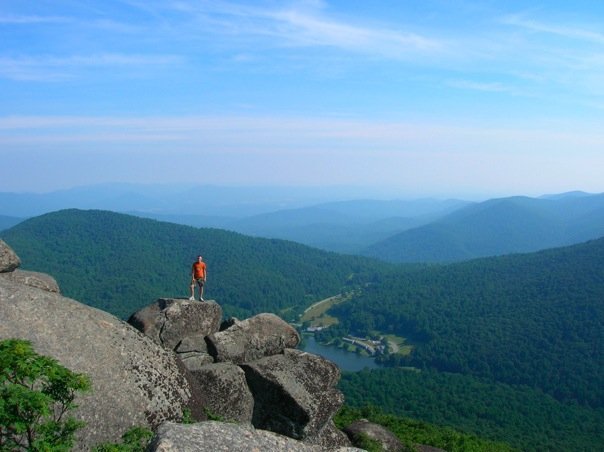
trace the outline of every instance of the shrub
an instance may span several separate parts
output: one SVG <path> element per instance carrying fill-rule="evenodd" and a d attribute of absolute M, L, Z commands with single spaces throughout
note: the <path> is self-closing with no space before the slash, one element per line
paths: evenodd
<path fill-rule="evenodd" d="M 74 400 L 77 392 L 89 391 L 91 385 L 87 376 L 70 371 L 51 358 L 37 354 L 29 341 L 14 339 L 0 340 L 0 451 L 68 451 L 73 446 L 75 431 L 85 424 L 67 413 L 75 407 Z"/>
<path fill-rule="evenodd" d="M 122 437 L 122 443 L 106 443 L 93 448 L 93 452 L 144 452 L 147 448 L 153 436 L 153 432 L 145 427 L 134 427 L 127 431 Z"/>

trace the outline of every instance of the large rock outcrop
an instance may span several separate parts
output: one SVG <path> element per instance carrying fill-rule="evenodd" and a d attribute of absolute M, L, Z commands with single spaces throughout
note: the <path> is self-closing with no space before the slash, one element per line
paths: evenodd
<path fill-rule="evenodd" d="M 201 302 L 169 298 L 160 298 L 154 303 L 138 311 L 129 318 L 128 322 L 160 345 L 167 349 L 174 350 L 184 338 L 192 336 L 204 337 L 218 331 L 222 318 L 222 309 L 216 302 Z"/>
<path fill-rule="evenodd" d="M 336 386 L 340 376 L 340 372 L 337 366 L 324 358 L 298 350 L 286 349 L 283 354 L 266 357 L 259 360 L 242 365 L 255 400 L 253 422 L 254 426 L 289 436 L 296 439 L 309 440 L 313 443 L 320 443 L 321 433 L 329 424 L 333 415 L 343 403 L 343 396 Z"/>
<path fill-rule="evenodd" d="M 19 338 L 31 341 L 37 353 L 53 357 L 70 370 L 88 375 L 92 382 L 92 392 L 75 399 L 79 407 L 74 411 L 75 416 L 85 422 L 86 426 L 78 432 L 76 450 L 88 450 L 94 445 L 108 441 L 117 442 L 123 433 L 133 426 L 148 426 L 155 428 L 165 421 L 180 420 L 185 409 L 190 409 L 196 419 L 202 419 L 202 394 L 195 391 L 196 383 L 174 355 L 114 316 L 50 291 L 27 285 L 15 278 L 0 277 L 0 339 Z M 12 254 L 2 250 L 3 257 Z M 14 258 L 9 257 L 8 261 L 14 262 Z M 11 267 L 2 263 L 5 269 Z"/>
<path fill-rule="evenodd" d="M 382 426 L 371 422 L 365 419 L 362 419 L 355 421 L 345 428 L 344 431 L 348 436 L 354 445 L 360 445 L 363 441 L 365 437 L 378 443 L 381 449 L 385 452 L 399 452 L 408 450 L 398 438 L 391 432 Z"/>
<path fill-rule="evenodd" d="M 191 372 L 206 395 L 208 409 L 215 415 L 227 420 L 252 423 L 254 427 L 279 433 L 315 445 L 330 447 L 349 445 L 347 437 L 335 427 L 331 419 L 343 403 L 343 394 L 335 387 L 341 375 L 336 365 L 318 356 L 295 350 L 301 338 L 295 329 L 276 315 L 264 313 L 242 321 L 232 319 L 223 323 L 220 332 L 217 320 L 212 316 L 211 328 L 200 330 L 194 322 L 213 313 L 213 302 L 205 303 L 173 300 L 160 300 L 136 313 L 128 321 L 159 343 L 176 352 Z M 167 328 L 166 319 L 179 318 Z M 170 329 L 169 340 L 161 340 L 166 334 L 166 329 Z"/>
<path fill-rule="evenodd" d="M 298 452 L 322 452 L 326 451 L 341 452 L 361 451 L 361 449 L 345 447 L 326 448 L 314 445 L 308 445 L 293 439 L 264 430 L 257 430 L 250 426 L 210 421 L 191 425 L 167 423 L 159 428 L 157 434 L 148 450 L 152 452 L 246 452 L 254 451 L 261 452 L 275 452 L 279 451 Z"/>
<path fill-rule="evenodd" d="M 0 239 L 0 273 L 11 272 L 19 267 L 21 262 L 19 258 L 16 254 L 4 241 Z"/>
<path fill-rule="evenodd" d="M 294 348 L 300 343 L 300 337 L 296 329 L 274 314 L 264 313 L 242 321 L 237 321 L 231 326 L 223 331 L 212 334 L 207 337 L 209 353 L 219 362 L 231 362 L 239 364 L 256 360 L 264 357 L 282 353 L 285 348 Z"/>
<path fill-rule="evenodd" d="M 195 377 L 206 397 L 206 405 L 208 410 L 212 413 L 220 416 L 223 420 L 242 423 L 251 423 L 252 419 L 254 403 L 254 398 L 247 384 L 244 371 L 237 365 L 230 363 L 217 363 L 203 366 L 197 370 L 192 371 L 193 376 Z"/>

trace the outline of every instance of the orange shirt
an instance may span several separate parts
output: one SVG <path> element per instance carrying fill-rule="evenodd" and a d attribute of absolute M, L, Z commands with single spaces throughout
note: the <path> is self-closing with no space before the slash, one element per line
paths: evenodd
<path fill-rule="evenodd" d="M 206 263 L 204 262 L 195 262 L 192 267 L 193 274 L 195 279 L 204 278 L 206 277 Z"/>

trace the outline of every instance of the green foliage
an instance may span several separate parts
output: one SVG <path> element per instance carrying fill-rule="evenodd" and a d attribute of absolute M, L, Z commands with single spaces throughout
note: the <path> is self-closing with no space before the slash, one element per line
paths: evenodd
<path fill-rule="evenodd" d="M 17 339 L 7 339 L 0 342 L 0 451 L 16 451 L 20 450 L 43 451 L 68 451 L 73 444 L 75 431 L 82 427 L 83 423 L 68 415 L 69 411 L 75 407 L 74 400 L 77 392 L 84 392 L 90 390 L 90 381 L 86 376 L 72 372 L 59 364 L 56 360 L 36 354 L 30 342 Z"/>
<path fill-rule="evenodd" d="M 358 439 L 356 441 L 355 447 L 360 448 L 368 452 L 383 452 L 383 449 L 378 441 L 371 438 L 365 434 L 360 434 Z"/>
<path fill-rule="evenodd" d="M 181 422 L 183 424 L 190 424 L 194 423 L 191 410 L 188 408 L 184 408 Z"/>
<path fill-rule="evenodd" d="M 204 406 L 204 411 L 206 415 L 208 420 L 214 421 L 225 422 L 225 419 L 221 416 L 212 412 L 209 408 L 205 407 Z"/>
<path fill-rule="evenodd" d="M 144 452 L 147 448 L 153 436 L 153 432 L 147 428 L 141 427 L 133 427 L 122 436 L 122 443 L 107 443 L 97 446 L 92 449 L 93 452 Z"/>
<path fill-rule="evenodd" d="M 516 450 L 505 443 L 486 440 L 473 435 L 457 431 L 448 427 L 443 427 L 426 423 L 408 418 L 385 413 L 375 406 L 368 405 L 358 408 L 344 405 L 334 418 L 335 425 L 341 429 L 345 427 L 356 420 L 364 418 L 372 422 L 383 426 L 395 434 L 407 448 L 414 450 L 416 445 L 421 444 L 441 448 L 450 452 L 510 452 Z M 367 450 L 381 450 L 375 441 L 369 441 Z M 360 447 L 366 448 L 364 444 Z"/>
<path fill-rule="evenodd" d="M 377 271 L 387 265 L 368 259 L 320 251 L 291 242 L 253 238 L 222 230 L 183 226 L 104 211 L 64 210 L 29 219 L 3 233 L 3 238 L 19 255 L 26 269 L 48 273 L 55 277 L 65 295 L 124 318 L 160 297 L 189 297 L 190 267 L 200 252 L 208 265 L 208 280 L 204 297 L 218 300 L 227 316 L 245 317 L 261 312 L 283 313 L 286 318 L 294 321 L 303 309 L 316 301 L 341 292 L 364 281 L 371 280 Z"/>
<path fill-rule="evenodd" d="M 415 348 L 409 357 L 393 357 L 390 364 L 394 366 L 412 366 L 466 374 L 514 385 L 526 385 L 543 391 L 561 401 L 588 405 L 595 408 L 604 407 L 604 362 L 601 345 L 604 338 L 604 239 L 570 247 L 523 255 L 513 255 L 479 260 L 453 265 L 428 267 L 416 271 L 384 276 L 380 283 L 367 286 L 361 295 L 348 302 L 334 306 L 329 312 L 340 320 L 340 327 L 359 333 L 374 329 L 407 337 Z"/>
<path fill-rule="evenodd" d="M 344 372 L 339 384 L 349 405 L 359 410 L 367 404 L 378 406 L 386 413 L 407 417 L 434 424 L 451 426 L 456 429 L 496 441 L 502 441 L 524 451 L 562 451 L 599 450 L 604 442 L 604 411 L 573 404 L 564 404 L 541 392 L 525 386 L 519 387 L 481 380 L 471 376 L 425 370 L 420 372 L 401 369 L 374 369 L 355 373 Z M 344 420 L 350 424 L 349 417 Z"/>

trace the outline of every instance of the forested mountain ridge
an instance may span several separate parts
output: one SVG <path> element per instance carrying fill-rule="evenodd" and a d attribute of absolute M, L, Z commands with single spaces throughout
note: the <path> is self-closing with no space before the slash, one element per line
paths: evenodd
<path fill-rule="evenodd" d="M 247 237 L 236 233 L 215 229 L 200 229 L 105 211 L 71 209 L 51 213 L 29 219 L 2 233 L 2 238 L 21 256 L 23 268 L 48 273 L 56 277 L 64 294 L 124 318 L 160 296 L 188 297 L 191 264 L 200 252 L 209 266 L 206 295 L 219 301 L 228 315 L 245 316 L 261 312 L 275 312 L 292 318 L 312 302 L 374 277 L 374 273 L 387 267 L 383 264 L 358 257 L 336 255 L 291 242 Z"/>
<path fill-rule="evenodd" d="M 394 262 L 452 262 L 481 257 L 523 252 L 529 252 L 572 244 L 604 236 L 604 194 L 596 195 L 584 195 L 543 198 L 515 197 L 494 199 L 462 208 L 432 223 L 402 232 L 367 248 L 362 254 Z"/>
<path fill-rule="evenodd" d="M 514 385 L 526 385 L 543 391 L 562 401 L 576 402 L 598 408 L 604 407 L 604 302 L 604 238 L 586 243 L 529 254 L 479 259 L 462 263 L 430 267 L 410 273 L 386 276 L 376 284 L 367 287 L 360 296 L 332 308 L 330 312 L 350 329 L 361 333 L 374 329 L 384 332 L 393 332 L 415 340 L 415 348 L 410 357 L 392 363 L 466 374 Z"/>

